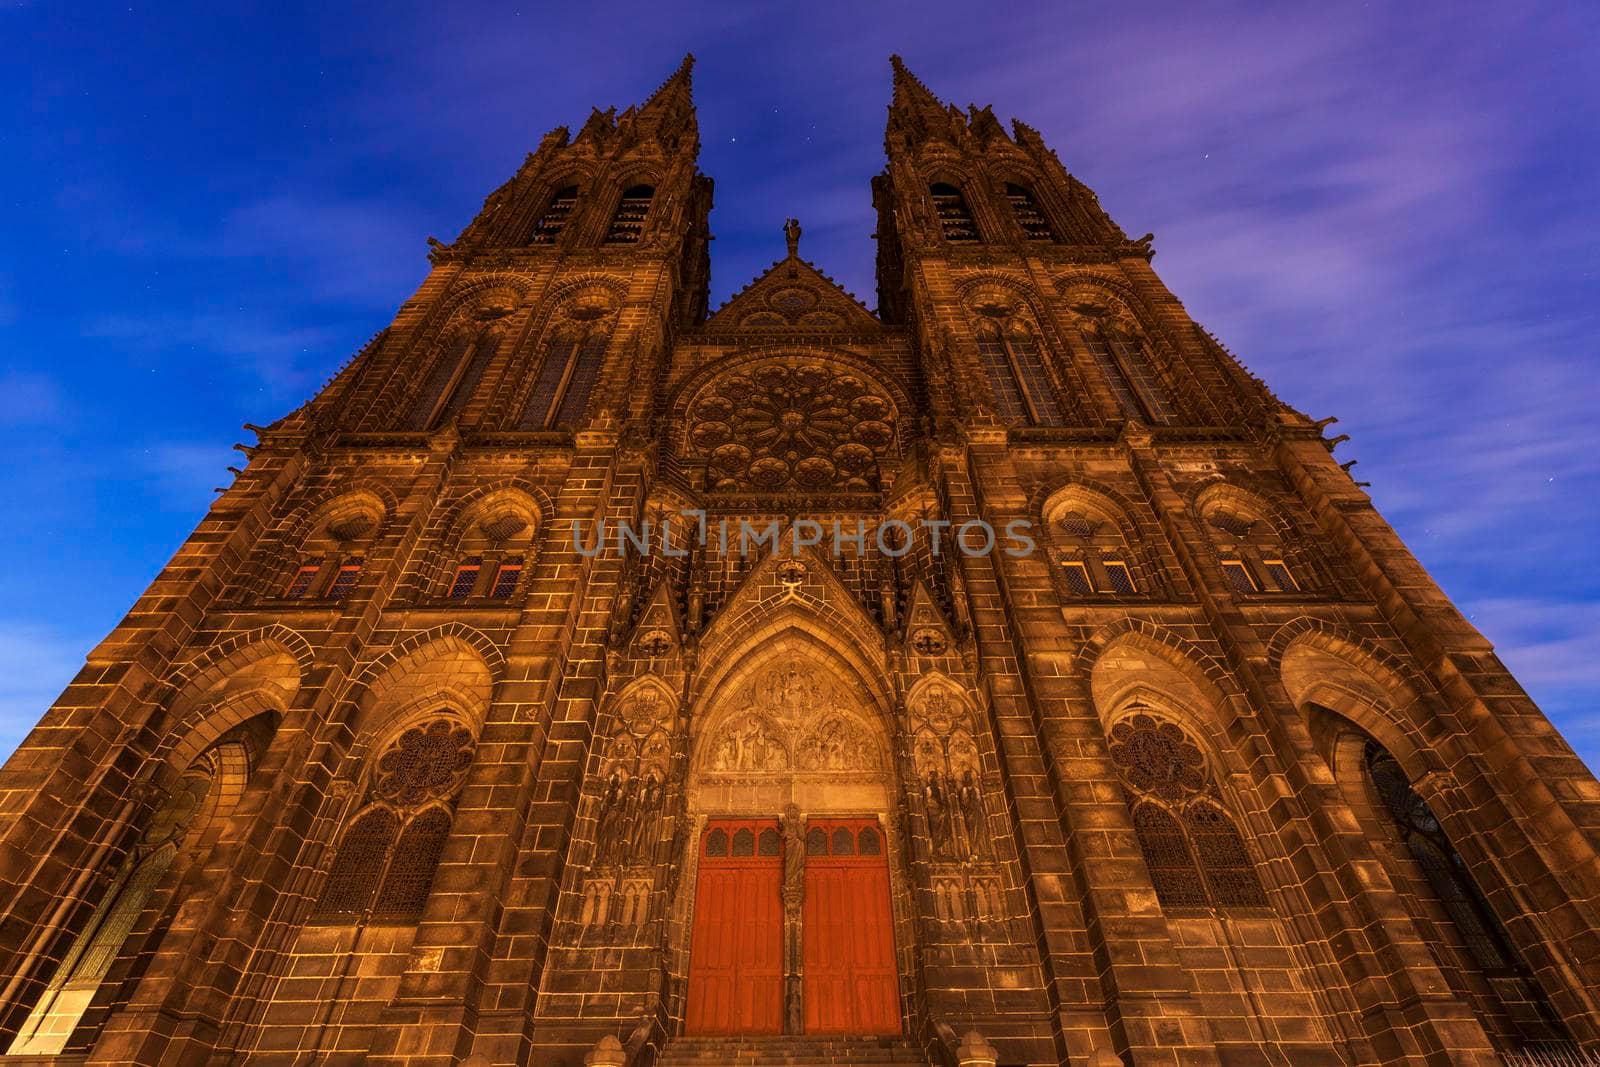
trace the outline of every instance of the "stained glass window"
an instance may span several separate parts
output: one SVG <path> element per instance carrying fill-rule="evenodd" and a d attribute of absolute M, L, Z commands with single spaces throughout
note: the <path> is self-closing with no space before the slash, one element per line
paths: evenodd
<path fill-rule="evenodd" d="M 456 569 L 447 597 L 452 600 L 464 600 L 471 596 L 476 586 L 482 565 L 481 557 L 473 556 L 465 559 Z"/>
<path fill-rule="evenodd" d="M 454 379 L 473 342 L 473 336 L 463 332 L 453 339 L 438 355 L 433 366 L 428 373 L 405 421 L 404 428 L 412 430 L 427 430 L 434 424 L 434 416 L 447 389 Z"/>
<path fill-rule="evenodd" d="M 998 331 L 992 329 L 978 337 L 979 358 L 994 396 L 997 417 L 1006 424 L 1025 424 L 1030 421 L 1030 414 L 1005 344 Z"/>
<path fill-rule="evenodd" d="M 1259 592 L 1254 576 L 1242 560 L 1224 558 L 1221 562 L 1224 575 L 1233 592 L 1246 594 Z"/>
<path fill-rule="evenodd" d="M 418 916 L 426 902 L 451 826 L 450 812 L 439 803 L 449 801 L 460 788 L 476 748 L 470 730 L 453 719 L 442 717 L 407 730 L 377 759 L 364 813 L 359 814 L 339 845 L 315 914 L 322 918 L 355 919 L 366 913 L 380 920 L 407 920 Z"/>
<path fill-rule="evenodd" d="M 1204 801 L 1196 801 L 1186 810 L 1184 818 L 1197 852 L 1201 868 L 1210 884 L 1217 904 L 1224 907 L 1239 906 L 1264 906 L 1267 902 L 1251 861 L 1236 827 L 1224 813 L 1213 805 Z"/>
<path fill-rule="evenodd" d="M 1112 592 L 1121 595 L 1134 595 L 1137 591 L 1128 567 L 1124 561 L 1115 559 L 1103 559 L 1102 564 Z"/>
<path fill-rule="evenodd" d="M 561 398 L 555 417 L 556 425 L 562 427 L 574 426 L 582 419 L 590 392 L 598 377 L 603 360 L 608 338 L 603 332 L 595 331 L 589 334 L 580 349 L 574 366 Z"/>
<path fill-rule="evenodd" d="M 1486 971 L 1503 971 L 1517 967 L 1516 957 L 1497 918 L 1425 800 L 1416 792 L 1402 768 L 1383 747 L 1369 740 L 1365 754 L 1368 773 L 1398 835 L 1420 867 L 1474 960 Z"/>
<path fill-rule="evenodd" d="M 576 340 L 563 335 L 552 340 L 548 346 L 533 388 L 518 425 L 520 430 L 541 430 L 547 428 L 556 404 L 564 389 L 571 373 L 572 356 L 576 348 Z"/>
<path fill-rule="evenodd" d="M 394 848 L 373 913 L 374 919 L 407 919 L 420 916 L 428 898 L 437 867 L 449 835 L 451 820 L 447 812 L 435 806 L 415 818 L 405 828 Z"/>
<path fill-rule="evenodd" d="M 377 891 L 389 853 L 399 829 L 399 817 L 389 809 L 377 808 L 366 813 L 351 827 L 342 840 L 316 910 L 318 915 L 324 917 L 358 916 L 366 910 Z"/>
<path fill-rule="evenodd" d="M 1163 808 L 1151 802 L 1144 802 L 1135 807 L 1133 817 L 1136 836 L 1150 872 L 1158 900 L 1164 906 L 1204 906 L 1207 902 L 1207 894 L 1184 834 L 1177 820 Z"/>
<path fill-rule="evenodd" d="M 487 365 L 497 349 L 497 337 L 489 332 L 478 337 L 466 366 L 459 379 L 452 388 L 449 399 L 439 414 L 433 421 L 433 425 L 447 425 L 459 416 L 476 391 Z"/>
<path fill-rule="evenodd" d="M 1165 385 L 1150 360 L 1148 351 L 1140 339 L 1113 329 L 1106 335 L 1104 342 L 1122 368 L 1139 399 L 1147 417 L 1156 421 L 1168 421 L 1172 415 Z"/>
<path fill-rule="evenodd" d="M 499 565 L 490 595 L 494 599 L 509 599 L 513 594 L 519 580 L 523 567 L 523 558 L 519 556 L 511 556 L 505 558 Z"/>
<path fill-rule="evenodd" d="M 335 578 L 326 595 L 328 599 L 339 600 L 346 598 L 354 587 L 363 569 L 364 561 L 359 558 L 351 558 L 346 560 L 340 565 Z"/>
<path fill-rule="evenodd" d="M 1068 590 L 1075 595 L 1085 596 L 1092 595 L 1094 591 L 1086 564 L 1081 561 L 1073 560 L 1068 560 L 1062 562 L 1063 574 Z"/>
<path fill-rule="evenodd" d="M 300 598 L 308 596 L 323 565 L 323 560 L 314 560 L 306 563 L 299 567 L 283 595 L 287 598 Z"/>
<path fill-rule="evenodd" d="M 1102 336 L 1097 332 L 1088 331 L 1081 335 L 1113 396 L 1120 412 L 1124 417 L 1141 418 L 1148 417 L 1126 374 Z"/>
<path fill-rule="evenodd" d="M 1208 797 L 1215 794 L 1201 749 L 1174 723 L 1163 721 L 1144 710 L 1115 724 L 1111 732 L 1110 753 L 1127 788 L 1136 835 L 1160 903 L 1165 907 L 1262 907 L 1268 903 L 1240 834 L 1231 817 Z"/>

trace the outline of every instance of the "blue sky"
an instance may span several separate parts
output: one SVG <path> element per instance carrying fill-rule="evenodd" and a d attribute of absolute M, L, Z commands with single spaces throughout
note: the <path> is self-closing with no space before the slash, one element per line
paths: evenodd
<path fill-rule="evenodd" d="M 1335 414 L 1378 506 L 1588 761 L 1600 767 L 1600 456 L 1594 424 L 1600 292 L 1600 7 L 1594 4 L 972 4 L 452 5 L 107 5 L 0 2 L 0 102 L 0 498 L 10 501 L 0 582 L 0 752 L 9 752 L 204 513 L 247 421 L 265 423 L 297 405 L 388 319 L 426 272 L 426 236 L 451 239 L 551 126 L 579 126 L 592 106 L 639 102 L 692 50 L 706 173 L 715 178 L 713 304 L 782 254 L 781 220 L 802 219 L 805 254 L 872 304 L 870 177 L 880 169 L 891 52 L 899 52 L 940 97 L 1030 121 L 1130 234 L 1156 232 L 1156 268 L 1193 313 L 1286 399 L 1316 417 Z"/>

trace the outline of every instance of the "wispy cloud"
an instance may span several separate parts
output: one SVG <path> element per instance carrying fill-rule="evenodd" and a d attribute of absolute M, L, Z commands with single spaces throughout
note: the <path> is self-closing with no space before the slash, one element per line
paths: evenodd
<path fill-rule="evenodd" d="M 145 315 L 121 314 L 89 319 L 82 326 L 83 337 L 108 341 L 146 353 L 181 350 L 231 357 L 237 365 L 251 372 L 277 395 L 296 395 L 316 384 L 339 332 L 331 328 L 294 324 L 242 310 L 234 313 L 219 311 L 185 314 L 160 309 Z"/>
<path fill-rule="evenodd" d="M 33 622 L 0 618 L 0 753 L 7 757 L 55 700 L 82 665 L 84 651 L 92 637 L 84 634 L 64 634 Z"/>
<path fill-rule="evenodd" d="M 142 448 L 132 457 L 133 463 L 151 479 L 163 498 L 171 507 L 199 511 L 210 505 L 214 488 L 227 487 L 234 477 L 226 468 L 238 462 L 240 457 L 226 446 L 206 443 L 165 442 Z"/>
<path fill-rule="evenodd" d="M 19 370 L 2 370 L 0 374 L 0 425 L 18 425 L 38 423 L 59 418 L 63 408 L 62 391 L 57 381 L 41 373 Z"/>

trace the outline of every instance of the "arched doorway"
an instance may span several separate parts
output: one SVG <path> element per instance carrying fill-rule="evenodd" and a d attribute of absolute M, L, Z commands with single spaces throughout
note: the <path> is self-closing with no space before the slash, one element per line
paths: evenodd
<path fill-rule="evenodd" d="M 876 699 L 848 666 L 808 638 L 792 636 L 774 641 L 727 676 L 707 699 L 692 731 L 687 807 L 694 828 L 685 860 L 694 894 L 689 925 L 685 1029 L 690 1034 L 828 1033 L 897 1034 L 903 1029 L 893 894 L 899 880 L 891 822 L 897 796 L 889 733 Z"/>

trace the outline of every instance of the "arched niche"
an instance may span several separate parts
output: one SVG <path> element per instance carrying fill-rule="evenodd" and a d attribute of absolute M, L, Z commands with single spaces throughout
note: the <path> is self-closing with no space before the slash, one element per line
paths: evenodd
<path fill-rule="evenodd" d="M 730 659 L 736 665 L 707 693 L 691 727 L 688 810 L 694 814 L 778 813 L 792 803 L 808 815 L 835 813 L 887 815 L 896 808 L 891 736 L 878 698 L 844 657 L 807 634 L 792 630 Z"/>

